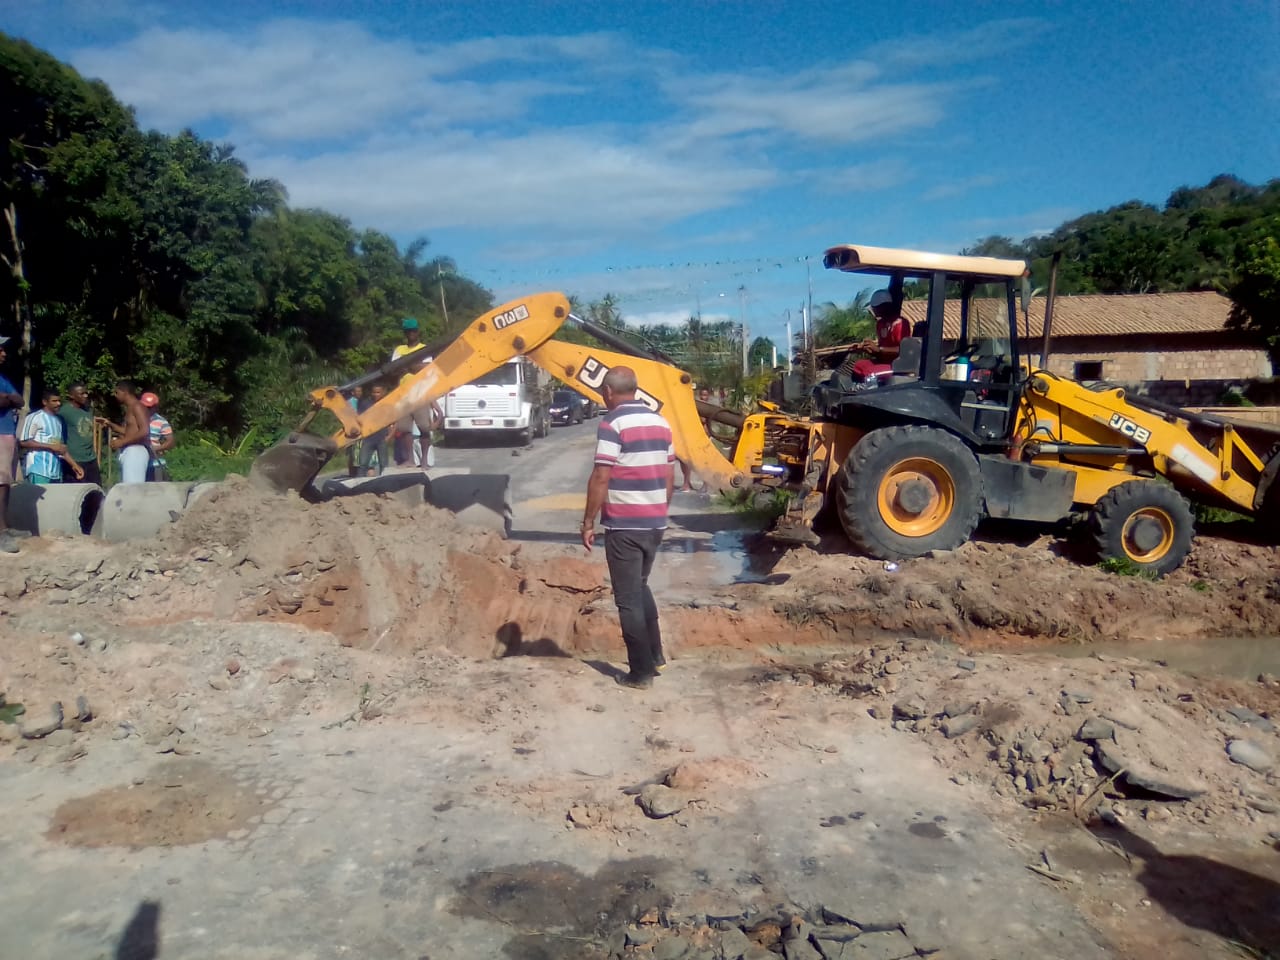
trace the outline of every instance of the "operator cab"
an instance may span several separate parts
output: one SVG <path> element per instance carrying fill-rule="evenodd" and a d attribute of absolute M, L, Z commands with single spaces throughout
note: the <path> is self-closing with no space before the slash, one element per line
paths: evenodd
<path fill-rule="evenodd" d="M 879 411 L 888 417 L 914 419 L 946 426 L 980 447 L 995 447 L 1008 439 L 1025 375 L 1020 367 L 1017 334 L 1017 289 L 1028 271 L 1023 261 L 981 257 L 955 256 L 844 244 L 825 251 L 824 266 L 831 269 L 883 278 L 898 314 L 912 322 L 911 335 L 902 341 L 890 370 L 863 384 L 838 376 L 816 394 L 817 413 L 827 420 L 865 424 Z"/>

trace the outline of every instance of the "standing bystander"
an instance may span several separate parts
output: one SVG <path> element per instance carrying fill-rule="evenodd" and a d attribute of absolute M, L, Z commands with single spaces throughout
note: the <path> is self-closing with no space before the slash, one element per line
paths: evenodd
<path fill-rule="evenodd" d="M 63 471 L 62 464 L 66 464 L 78 481 L 83 478 L 83 470 L 70 456 L 65 441 L 64 425 L 58 414 L 61 406 L 61 396 L 56 390 L 44 390 L 42 397 L 42 408 L 28 414 L 22 425 L 20 436 L 20 445 L 24 452 L 24 473 L 27 481 L 34 484 L 48 485 L 62 482 Z"/>
<path fill-rule="evenodd" d="M 349 444 L 346 449 L 348 468 L 348 477 L 357 477 L 357 466 L 359 461 L 360 445 L 358 440 Z M 363 398 L 363 387 L 358 385 L 353 388 L 347 402 L 357 415 L 361 412 L 361 402 Z"/>
<path fill-rule="evenodd" d="M 667 523 L 668 507 L 674 491 L 674 453 L 671 428 L 665 419 L 637 399 L 637 380 L 633 369 L 616 365 L 605 375 L 600 391 L 608 411 L 599 424 L 594 466 L 588 482 L 586 509 L 581 529 L 582 543 L 589 553 L 595 540 L 594 521 L 599 511 L 606 531 L 605 552 L 628 659 L 629 673 L 616 678 L 619 685 L 647 689 L 664 661 L 657 606 L 647 582 Z"/>
<path fill-rule="evenodd" d="M 16 391 L 12 383 L 0 373 L 0 533 L 7 530 L 7 511 L 10 489 L 16 478 L 17 456 L 17 432 L 19 415 L 24 403 L 22 395 Z M 10 338 L 0 336 L 0 366 L 7 358 L 5 347 Z"/>
<path fill-rule="evenodd" d="M 100 470 L 95 451 L 94 436 L 96 428 L 87 390 L 84 382 L 75 382 L 68 387 L 67 398 L 70 402 L 62 405 L 59 415 L 64 424 L 67 447 L 71 457 L 80 467 L 83 473 L 83 482 L 101 484 Z"/>
<path fill-rule="evenodd" d="M 400 419 L 395 426 L 395 461 L 397 465 L 406 465 L 412 461 L 414 441 L 420 431 L 412 416 L 407 416 Z M 421 339 L 420 325 L 415 317 L 405 317 L 401 324 L 406 342 L 395 347 L 392 353 L 391 360 L 398 360 L 424 349 L 425 345 Z M 414 374 L 408 370 L 400 378 L 401 385 L 407 382 Z M 424 362 L 428 358 L 424 355 Z"/>
<path fill-rule="evenodd" d="M 147 409 L 148 423 L 148 444 L 151 451 L 146 480 L 150 482 L 166 482 L 170 479 L 164 454 L 176 446 L 176 438 L 170 422 L 159 411 L 159 397 L 153 392 L 143 393 L 140 399 L 142 406 Z"/>
<path fill-rule="evenodd" d="M 372 477 L 381 475 L 389 464 L 388 441 L 392 426 L 387 426 L 381 430 L 362 438 L 359 466 L 362 475 Z M 385 386 L 379 382 L 371 386 L 370 397 L 362 401 L 361 414 L 384 398 L 386 391 Z M 378 461 L 376 471 L 373 465 L 374 458 Z"/>
<path fill-rule="evenodd" d="M 114 436 L 110 442 L 111 449 L 118 452 L 122 483 L 141 483 L 146 481 L 150 460 L 148 415 L 138 398 L 136 385 L 131 380 L 121 379 L 116 384 L 114 394 L 124 411 L 123 421 L 119 425 L 100 418 L 97 422 L 108 427 Z"/>

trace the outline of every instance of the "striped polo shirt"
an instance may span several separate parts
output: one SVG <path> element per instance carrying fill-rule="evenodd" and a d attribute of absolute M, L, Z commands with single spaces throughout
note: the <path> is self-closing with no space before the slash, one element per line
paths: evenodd
<path fill-rule="evenodd" d="M 44 444 L 65 442 L 62 423 L 58 417 L 43 409 L 37 409 L 30 413 L 22 424 L 20 440 L 29 440 Z M 58 455 L 46 449 L 25 451 L 23 469 L 25 474 L 58 480 L 62 475 L 62 464 Z"/>
<path fill-rule="evenodd" d="M 620 405 L 603 417 L 599 425 L 595 464 L 611 467 L 607 496 L 602 508 L 602 523 L 608 529 L 664 529 L 667 524 L 667 481 L 675 461 L 671 429 L 664 418 L 638 400 Z"/>

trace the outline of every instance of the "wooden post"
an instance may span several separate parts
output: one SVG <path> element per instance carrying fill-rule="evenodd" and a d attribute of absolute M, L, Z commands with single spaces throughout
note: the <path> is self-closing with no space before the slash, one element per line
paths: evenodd
<path fill-rule="evenodd" d="M 24 410 L 31 410 L 32 381 L 31 377 L 32 331 L 31 315 L 28 301 L 23 259 L 23 246 L 19 237 L 15 204 L 11 201 L 3 212 L 9 231 L 12 255 L 0 253 L 0 259 L 8 267 L 15 282 L 16 291 L 13 309 L 15 325 L 20 329 L 20 354 L 23 372 L 23 386 Z"/>

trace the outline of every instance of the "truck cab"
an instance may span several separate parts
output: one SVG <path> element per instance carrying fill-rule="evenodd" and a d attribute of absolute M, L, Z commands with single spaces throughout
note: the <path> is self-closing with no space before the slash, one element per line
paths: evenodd
<path fill-rule="evenodd" d="M 547 436 L 550 426 L 548 376 L 525 358 L 514 358 L 465 385 L 457 387 L 445 395 L 443 429 L 446 439 L 485 432 L 510 433 L 526 443 L 537 437 Z"/>

